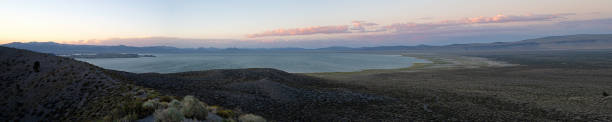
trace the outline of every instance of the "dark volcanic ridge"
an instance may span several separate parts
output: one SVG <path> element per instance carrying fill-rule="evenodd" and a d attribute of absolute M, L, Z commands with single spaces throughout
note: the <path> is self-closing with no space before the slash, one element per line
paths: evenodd
<path fill-rule="evenodd" d="M 71 121 L 85 120 L 103 116 L 111 110 L 114 103 L 108 101 L 121 99 L 122 93 L 127 91 L 121 88 L 126 86 L 119 81 L 105 74 L 103 69 L 87 63 L 73 60 L 69 58 L 59 57 L 48 54 L 42 54 L 24 50 L 2 47 L 0 47 L 0 94 L 5 97 L 0 103 L 3 107 L 0 111 L 0 120 L 17 120 L 30 121 L 53 120 L 73 120 Z M 119 96 L 117 97 L 108 97 L 110 96 Z"/>

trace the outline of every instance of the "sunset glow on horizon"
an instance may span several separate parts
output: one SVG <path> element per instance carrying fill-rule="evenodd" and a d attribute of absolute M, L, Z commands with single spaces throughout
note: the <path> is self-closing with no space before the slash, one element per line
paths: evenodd
<path fill-rule="evenodd" d="M 0 44 L 15 42 L 48 41 L 71 44 L 113 45 L 197 47 L 298 47 L 311 48 L 335 46 L 356 47 L 390 45 L 416 45 L 420 44 L 437 45 L 460 43 L 511 41 L 547 36 L 574 34 L 612 33 L 612 0 L 545 0 L 523 1 L 499 0 L 468 0 L 464 1 L 442 0 L 405 1 L 383 0 L 340 0 L 336 1 L 316 0 L 311 1 L 283 0 L 248 1 L 162 1 L 146 1 L 142 0 L 130 1 L 110 0 L 106 1 L 34 0 L 19 1 L 15 0 L 0 0 Z"/>

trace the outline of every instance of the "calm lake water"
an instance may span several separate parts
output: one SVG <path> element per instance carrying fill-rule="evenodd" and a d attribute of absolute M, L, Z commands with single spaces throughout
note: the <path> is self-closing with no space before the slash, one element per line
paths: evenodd
<path fill-rule="evenodd" d="M 349 53 L 198 53 L 196 54 L 193 53 L 189 54 L 152 54 L 158 57 L 124 58 L 92 59 L 76 59 L 78 60 L 85 61 L 104 68 L 139 73 L 151 72 L 166 73 L 206 70 L 213 69 L 226 69 L 249 68 L 274 68 L 289 72 L 296 73 L 325 72 L 345 72 L 358 71 L 368 69 L 388 69 L 409 67 L 414 63 L 429 62 L 425 60 L 397 55 L 361 54 Z"/>

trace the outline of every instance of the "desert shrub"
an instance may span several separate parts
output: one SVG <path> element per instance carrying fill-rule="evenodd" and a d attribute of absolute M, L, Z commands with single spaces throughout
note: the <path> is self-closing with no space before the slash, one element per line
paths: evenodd
<path fill-rule="evenodd" d="M 153 110 L 161 108 L 162 108 L 164 107 L 160 104 L 162 103 L 159 103 L 159 100 L 155 100 L 151 99 L 149 100 L 148 100 L 142 104 L 145 109 Z"/>
<path fill-rule="evenodd" d="M 227 119 L 223 119 L 222 122 L 236 122 L 236 120 L 229 118 Z"/>
<path fill-rule="evenodd" d="M 150 91 L 150 93 L 148 93 L 147 99 L 153 99 L 159 97 L 160 95 L 158 92 L 154 91 Z M 167 101 L 165 102 L 167 102 L 171 101 L 169 100 Z"/>
<path fill-rule="evenodd" d="M 134 118 L 138 119 L 139 117 L 143 117 L 151 114 L 154 111 L 151 109 L 145 109 L 147 108 L 143 107 L 143 103 L 141 99 L 134 99 L 127 101 L 123 102 L 116 108 L 111 111 L 109 119 L 114 120 L 124 120 L 124 118 Z"/>
<path fill-rule="evenodd" d="M 266 121 L 263 117 L 251 114 L 247 114 L 243 115 L 238 118 L 239 122 L 266 122 Z"/>
<path fill-rule="evenodd" d="M 182 103 L 177 100 L 172 100 L 168 105 L 168 107 L 172 107 L 180 109 L 182 108 Z"/>
<path fill-rule="evenodd" d="M 216 114 L 222 117 L 227 118 L 231 118 L 235 116 L 235 112 L 234 112 L 231 110 L 218 110 Z"/>
<path fill-rule="evenodd" d="M 200 120 L 204 120 L 207 118 L 208 112 L 206 105 L 194 97 L 192 96 L 185 96 L 182 101 L 183 106 L 181 110 L 185 116 L 185 117 L 190 118 L 194 118 Z"/>
<path fill-rule="evenodd" d="M 154 114 L 155 122 L 179 122 L 183 120 L 184 118 L 184 116 L 181 111 L 177 108 L 173 107 L 170 107 L 166 109 L 160 109 L 156 110 Z"/>
<path fill-rule="evenodd" d="M 107 118 L 103 118 L 106 120 L 111 120 L 111 121 L 122 117 L 123 115 L 122 110 L 118 108 L 115 108 L 111 110 L 110 115 L 109 114 Z"/>
<path fill-rule="evenodd" d="M 113 121 L 113 117 L 109 115 L 105 116 L 102 118 L 102 120 L 104 122 L 109 122 Z"/>
<path fill-rule="evenodd" d="M 211 106 L 207 106 L 208 111 L 211 111 L 216 112 L 219 108 L 219 106 L 213 105 Z"/>
<path fill-rule="evenodd" d="M 125 112 L 126 110 L 126 115 L 129 114 L 135 114 L 139 116 L 144 116 L 148 115 L 153 111 L 142 107 L 143 101 L 139 100 L 135 100 L 130 102 L 128 102 L 123 108 Z"/>
<path fill-rule="evenodd" d="M 170 102 L 174 99 L 170 96 L 161 96 L 160 99 L 161 102 Z"/>
<path fill-rule="evenodd" d="M 160 102 L 160 105 L 164 107 L 161 108 L 166 108 L 170 105 L 169 104 L 168 102 Z"/>
<path fill-rule="evenodd" d="M 138 115 L 136 114 L 131 114 L 127 115 L 123 117 L 116 121 L 121 122 L 131 122 L 137 120 L 138 120 Z"/>

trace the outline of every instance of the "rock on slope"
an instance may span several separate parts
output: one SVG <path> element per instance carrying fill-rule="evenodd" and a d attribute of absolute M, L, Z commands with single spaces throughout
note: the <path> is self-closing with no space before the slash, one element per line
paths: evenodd
<path fill-rule="evenodd" d="M 0 110 L 0 121 L 28 121 L 57 120 L 80 121 L 98 118 L 102 117 L 110 111 L 114 105 L 114 101 L 122 98 L 121 92 L 124 86 L 121 82 L 105 74 L 103 69 L 84 62 L 76 61 L 72 59 L 18 49 L 3 47 L 0 46 L 0 95 L 4 97 L 0 104 L 3 107 Z"/>

